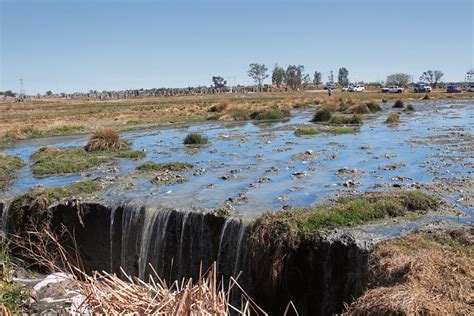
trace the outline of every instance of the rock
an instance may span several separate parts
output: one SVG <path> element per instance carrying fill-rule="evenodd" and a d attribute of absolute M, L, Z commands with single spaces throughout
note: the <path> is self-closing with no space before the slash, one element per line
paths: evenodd
<path fill-rule="evenodd" d="M 257 183 L 266 183 L 271 182 L 271 179 L 267 177 L 263 177 L 259 179 L 258 178 Z"/>
<path fill-rule="evenodd" d="M 292 176 L 296 178 L 301 178 L 306 176 L 308 174 L 304 171 L 298 171 L 300 172 L 296 172 L 292 173 Z"/>

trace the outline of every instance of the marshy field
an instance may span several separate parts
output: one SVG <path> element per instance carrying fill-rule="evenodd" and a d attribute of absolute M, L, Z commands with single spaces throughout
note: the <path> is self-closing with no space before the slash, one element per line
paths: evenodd
<path fill-rule="evenodd" d="M 293 92 L 201 95 L 111 100 L 32 99 L 14 103 L 0 103 L 0 199 L 2 242 L 0 253 L 1 266 L 0 303 L 5 312 L 61 312 L 98 313 L 181 314 L 184 310 L 221 315 L 290 315 L 473 314 L 474 244 L 472 221 L 474 214 L 474 93 L 448 94 L 443 92 L 387 94 L 375 92 L 358 93 L 307 91 Z"/>

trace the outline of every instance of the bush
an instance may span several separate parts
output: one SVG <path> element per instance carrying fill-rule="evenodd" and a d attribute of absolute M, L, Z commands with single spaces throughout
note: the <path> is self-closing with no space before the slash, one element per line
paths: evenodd
<path fill-rule="evenodd" d="M 312 122 L 325 122 L 330 120 L 331 118 L 331 113 L 329 110 L 325 109 L 321 109 L 317 110 L 312 120 Z"/>
<path fill-rule="evenodd" d="M 280 120 L 284 119 L 284 118 L 283 114 L 277 111 L 273 110 L 267 110 L 269 111 L 259 112 L 255 112 L 250 115 L 251 118 L 253 119 L 260 120 L 264 120 L 273 121 Z"/>
<path fill-rule="evenodd" d="M 370 111 L 367 105 L 365 104 L 361 104 L 353 106 L 352 106 L 345 111 L 344 113 L 355 114 L 366 114 L 370 112 Z"/>
<path fill-rule="evenodd" d="M 217 105 L 212 106 L 209 110 L 209 112 L 218 112 L 218 113 L 222 112 L 227 109 L 230 103 L 228 100 L 220 100 Z"/>
<path fill-rule="evenodd" d="M 331 124 L 356 124 L 358 125 L 363 124 L 363 120 L 362 120 L 361 116 L 357 115 L 348 116 L 344 115 L 336 115 L 332 117 L 330 121 Z"/>
<path fill-rule="evenodd" d="M 404 102 L 402 100 L 398 99 L 399 100 L 396 100 L 393 106 L 393 108 L 403 108 L 404 106 Z"/>
<path fill-rule="evenodd" d="M 403 110 L 409 112 L 414 112 L 415 110 L 414 106 L 412 105 L 407 105 L 405 109 Z"/>
<path fill-rule="evenodd" d="M 203 145 L 208 143 L 208 138 L 198 133 L 189 133 L 185 138 L 183 142 L 186 145 Z"/>
<path fill-rule="evenodd" d="M 386 122 L 388 124 L 393 124 L 391 125 L 399 124 L 400 122 L 400 118 L 398 114 L 393 113 L 391 114 L 387 117 Z"/>
<path fill-rule="evenodd" d="M 381 106 L 375 101 L 370 101 L 366 104 L 367 108 L 371 111 L 369 112 L 377 112 L 382 110 Z"/>
<path fill-rule="evenodd" d="M 110 129 L 103 129 L 97 131 L 93 133 L 88 142 L 83 149 L 89 152 L 94 151 L 106 150 L 110 149 L 117 150 L 121 150 L 129 148 L 130 144 L 122 139 L 120 137 L 116 130 Z"/>

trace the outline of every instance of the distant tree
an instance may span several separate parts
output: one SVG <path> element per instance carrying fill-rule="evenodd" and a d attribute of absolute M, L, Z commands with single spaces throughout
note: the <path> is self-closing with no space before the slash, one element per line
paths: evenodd
<path fill-rule="evenodd" d="M 303 79 L 304 66 L 300 65 L 299 66 L 293 65 L 289 65 L 287 68 L 285 75 L 285 78 L 287 85 L 293 89 L 297 89 L 302 83 Z"/>
<path fill-rule="evenodd" d="M 405 87 L 409 84 L 411 77 L 410 75 L 402 73 L 398 73 L 394 74 L 387 76 L 386 83 L 386 85 L 397 85 L 395 86 Z"/>
<path fill-rule="evenodd" d="M 277 64 L 275 64 L 272 75 L 272 83 L 277 85 L 279 88 L 284 81 L 285 79 L 285 70 Z"/>
<path fill-rule="evenodd" d="M 444 74 L 439 70 L 428 70 L 424 72 L 423 72 L 421 76 L 420 77 L 420 81 L 429 83 L 433 88 L 436 88 L 437 86 Z"/>
<path fill-rule="evenodd" d="M 330 83 L 334 83 L 334 75 L 332 69 L 330 72 L 330 76 L 329 74 L 328 79 Z"/>
<path fill-rule="evenodd" d="M 323 82 L 320 81 L 322 81 L 322 77 L 321 72 L 316 71 L 314 73 L 313 82 L 315 85 L 319 85 Z"/>
<path fill-rule="evenodd" d="M 349 84 L 349 80 L 348 77 L 349 73 L 347 69 L 344 67 L 343 67 L 339 69 L 338 74 L 338 83 L 342 86 L 346 86 Z"/>
<path fill-rule="evenodd" d="M 266 73 L 269 69 L 263 64 L 253 63 L 249 65 L 248 76 L 252 78 L 258 85 L 261 89 L 263 81 L 263 80 L 270 76 Z"/>
<path fill-rule="evenodd" d="M 306 85 L 310 83 L 311 81 L 310 75 L 308 74 L 306 74 L 304 75 L 302 80 L 304 85 Z"/>
<path fill-rule="evenodd" d="M 213 78 L 212 76 L 212 81 L 215 88 L 222 88 L 226 86 L 227 82 L 223 77 L 219 76 L 214 76 Z"/>
<path fill-rule="evenodd" d="M 15 97 L 15 94 L 10 90 L 6 90 L 4 93 L 5 97 Z"/>
<path fill-rule="evenodd" d="M 52 96 L 53 94 L 54 93 L 50 90 L 46 91 L 45 95 L 48 96 Z"/>

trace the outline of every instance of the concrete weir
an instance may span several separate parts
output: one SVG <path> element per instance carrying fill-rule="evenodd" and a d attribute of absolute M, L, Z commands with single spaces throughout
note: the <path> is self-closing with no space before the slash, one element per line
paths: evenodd
<path fill-rule="evenodd" d="M 349 303 L 362 293 L 367 273 L 367 258 L 370 251 L 346 236 L 310 238 L 301 242 L 297 249 L 288 250 L 288 258 L 276 280 L 268 280 L 270 266 L 264 266 L 265 258 L 255 258 L 260 255 L 250 249 L 249 237 L 252 227 L 240 219 L 219 217 L 198 209 L 180 210 L 141 205 L 133 202 L 116 205 L 108 205 L 97 203 L 64 202 L 50 207 L 40 215 L 29 207 L 12 204 L 6 213 L 6 228 L 9 233 L 21 234 L 30 220 L 39 215 L 54 230 L 64 225 L 74 234 L 86 271 L 103 270 L 120 274 L 120 267 L 127 273 L 146 280 L 151 272 L 150 264 L 165 280 L 179 280 L 185 277 L 197 279 L 201 270 L 206 270 L 215 260 L 220 276 L 225 279 L 242 273 L 239 282 L 258 304 L 272 315 L 281 315 L 290 300 L 295 304 L 300 315 L 325 315 L 342 311 L 345 303 Z"/>

